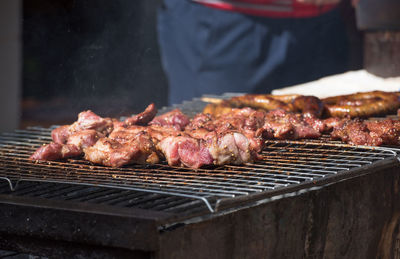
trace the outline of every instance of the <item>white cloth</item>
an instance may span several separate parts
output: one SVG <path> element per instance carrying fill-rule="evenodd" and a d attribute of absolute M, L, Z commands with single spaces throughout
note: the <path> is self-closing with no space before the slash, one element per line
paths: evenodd
<path fill-rule="evenodd" d="M 386 91 L 400 91 L 400 77 L 386 78 L 379 77 L 370 73 L 365 70 L 359 70 L 357 71 L 352 71 L 322 78 L 318 80 L 294 86 L 273 90 L 271 94 L 279 95 L 290 94 L 313 95 L 322 98 L 332 96 L 350 94 L 358 92 L 365 92 L 377 90 Z"/>

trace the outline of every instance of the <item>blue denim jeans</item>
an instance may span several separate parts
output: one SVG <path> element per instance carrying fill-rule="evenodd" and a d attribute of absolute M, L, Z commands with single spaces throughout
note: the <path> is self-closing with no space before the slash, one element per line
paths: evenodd
<path fill-rule="evenodd" d="M 206 94 L 221 94 L 225 92 L 269 93 L 274 89 L 314 80 L 324 76 L 343 72 L 347 70 L 348 58 L 347 37 L 344 24 L 337 9 L 318 17 L 308 18 L 271 18 L 251 16 L 239 13 L 220 10 L 207 7 L 185 0 L 165 0 L 158 11 L 158 36 L 163 67 L 169 83 L 169 104 L 179 103 Z"/>

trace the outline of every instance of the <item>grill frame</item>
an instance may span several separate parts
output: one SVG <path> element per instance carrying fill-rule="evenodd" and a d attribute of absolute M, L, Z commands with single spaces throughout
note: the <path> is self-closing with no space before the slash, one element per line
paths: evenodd
<path fill-rule="evenodd" d="M 270 240 L 278 238 L 260 223 L 260 219 L 267 219 L 278 212 L 285 220 L 296 219 L 303 220 L 306 213 L 313 213 L 316 218 L 307 223 L 313 225 L 310 229 L 319 228 L 319 210 L 324 210 L 325 204 L 349 202 L 351 198 L 355 203 L 361 194 L 370 189 L 379 190 L 383 186 L 393 188 L 395 182 L 399 183 L 399 161 L 393 157 L 372 164 L 364 168 L 354 169 L 343 179 L 289 193 L 280 194 L 262 199 L 248 200 L 218 212 L 198 215 L 178 215 L 171 213 L 149 211 L 132 208 L 119 208 L 98 204 L 92 204 L 5 195 L 0 194 L 0 219 L 4 222 L 0 226 L 0 248 L 9 250 L 60 258 L 82 254 L 89 257 L 103 249 L 107 252 L 105 257 L 118 258 L 143 258 L 183 258 L 195 254 L 200 255 L 214 248 L 222 258 L 231 258 L 232 252 L 241 255 L 250 254 L 259 256 L 272 253 L 272 257 L 283 257 L 289 254 L 296 254 L 293 246 L 282 245 L 282 243 L 291 244 L 287 236 L 279 236 L 280 247 L 260 249 L 250 245 L 263 235 L 268 235 Z M 369 229 L 373 221 L 380 235 L 386 221 L 382 221 L 382 215 L 390 221 L 392 211 L 399 211 L 400 197 L 389 190 L 376 202 L 367 200 L 356 207 L 362 212 L 372 204 L 378 207 L 374 214 L 368 217 L 371 221 L 364 230 Z M 292 225 L 284 225 L 281 231 L 288 232 L 297 239 L 305 235 L 298 232 L 302 229 L 297 221 Z M 331 223 L 340 230 L 344 225 L 349 232 L 349 219 L 343 217 L 342 221 Z M 348 247 L 347 240 L 335 240 L 330 241 Z M 354 258 L 354 242 L 350 244 L 353 254 L 345 258 Z M 130 250 L 123 256 L 108 256 L 122 253 L 125 249 Z M 371 255 L 364 250 L 358 250 L 358 255 Z M 315 248 L 311 246 L 308 252 L 312 254 Z M 384 204 L 388 202 L 392 203 L 393 208 Z M 343 208 L 354 210 L 347 204 Z M 288 207 L 289 203 L 293 206 L 297 204 L 294 208 Z M 370 243 L 371 247 L 375 247 L 376 243 Z M 233 239 L 227 238 L 234 233 Z M 281 221 L 272 221 L 277 225 Z M 320 230 L 318 235 L 325 235 Z M 237 244 L 231 247 L 226 244 Z M 334 217 L 334 221 L 342 219 Z M 254 230 L 251 226 L 258 226 Z"/>

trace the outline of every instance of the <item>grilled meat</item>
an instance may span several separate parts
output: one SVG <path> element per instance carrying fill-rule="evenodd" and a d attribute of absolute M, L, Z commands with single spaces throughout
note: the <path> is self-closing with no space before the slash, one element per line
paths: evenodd
<path fill-rule="evenodd" d="M 124 123 L 127 125 L 146 125 L 154 118 L 157 113 L 157 109 L 153 102 L 152 104 L 149 105 L 143 112 L 125 119 Z"/>
<path fill-rule="evenodd" d="M 63 144 L 67 143 L 69 136 L 71 135 L 70 128 L 71 125 L 64 125 L 52 130 L 51 134 L 52 138 L 55 143 Z"/>
<path fill-rule="evenodd" d="M 265 114 L 264 112 L 256 111 L 250 108 L 244 108 L 242 109 L 232 109 L 231 112 L 219 117 L 215 118 L 209 114 L 199 114 L 195 116 L 189 125 L 188 124 L 184 131 L 193 136 L 197 136 L 206 135 L 210 132 L 214 131 L 218 134 L 222 134 L 232 132 L 232 131 L 239 132 L 245 136 L 250 142 L 250 148 L 255 152 L 261 152 L 264 143 L 265 131 L 263 127 Z"/>
<path fill-rule="evenodd" d="M 249 139 L 244 135 L 238 132 L 233 131 L 220 134 L 213 132 L 209 134 L 205 137 L 205 142 L 204 144 L 207 148 L 214 160 L 214 164 L 220 165 L 225 164 L 241 164 L 253 161 L 258 158 L 256 153 L 251 148 Z"/>
<path fill-rule="evenodd" d="M 230 108 L 222 115 L 198 114 L 191 120 L 178 109 L 169 112 L 155 117 L 157 110 L 153 104 L 149 105 L 144 112 L 121 121 L 109 118 L 103 118 L 90 111 L 80 113 L 77 121 L 70 125 L 64 125 L 52 131 L 52 138 L 54 142 L 39 148 L 29 159 L 34 160 L 54 160 L 77 156 L 84 154 L 84 158 L 94 163 L 109 166 L 118 167 L 133 163 L 156 163 L 165 158 L 170 166 L 185 166 L 193 168 L 198 168 L 205 165 L 241 164 L 258 160 L 266 139 L 300 139 L 319 138 L 323 132 L 332 131 L 331 135 L 333 139 L 340 139 L 351 144 L 362 145 L 400 145 L 400 122 L 391 120 L 371 121 L 353 120 L 349 117 L 343 118 L 330 118 L 323 120 L 317 118 L 313 112 L 308 112 L 301 114 L 288 111 L 287 107 L 303 106 L 305 111 L 309 105 L 313 111 L 315 107 L 311 97 L 297 96 L 280 96 L 275 101 L 291 104 L 282 109 L 276 109 L 269 111 L 255 110 L 251 108 Z"/>
<path fill-rule="evenodd" d="M 82 155 L 85 148 L 89 147 L 95 144 L 99 138 L 106 136 L 113 130 L 113 126 L 114 120 L 109 118 L 102 118 L 89 110 L 79 113 L 77 121 L 70 125 L 64 125 L 57 128 L 52 131 L 51 135 L 54 142 L 53 142 L 38 149 L 30 158 L 32 160 L 54 160 L 78 156 Z"/>
<path fill-rule="evenodd" d="M 61 134 L 61 132 L 66 132 L 67 127 L 63 126 L 56 129 L 57 134 L 53 134 L 57 137 L 53 137 L 55 141 L 41 147 L 29 158 L 32 160 L 55 160 L 67 158 L 76 157 L 82 155 L 84 149 L 93 145 L 97 142 L 98 139 L 105 136 L 101 133 L 91 129 L 78 131 L 73 133 L 68 132 L 68 134 Z"/>
<path fill-rule="evenodd" d="M 351 120 L 349 119 L 345 119 L 338 123 L 334 128 L 330 136 L 334 139 L 339 139 L 345 142 L 355 145 L 369 145 L 373 146 L 388 145 L 400 145 L 400 121 L 396 121 L 391 119 L 387 119 L 376 121 L 365 121 L 358 119 Z"/>
<path fill-rule="evenodd" d="M 179 109 L 176 109 L 156 117 L 153 120 L 149 122 L 149 125 L 168 126 L 174 127 L 175 129 L 179 130 L 183 130 L 187 124 L 189 124 L 190 121 L 188 117 L 182 113 Z"/>
<path fill-rule="evenodd" d="M 102 164 L 108 166 L 119 167 L 125 165 L 134 163 L 145 164 L 153 164 L 160 161 L 160 157 L 165 156 L 164 150 L 159 150 L 159 145 L 157 145 L 159 142 L 171 136 L 176 136 L 182 133 L 172 127 L 151 126 L 136 126 L 138 125 L 128 126 L 124 125 L 115 129 L 108 137 L 101 138 L 95 145 L 84 150 L 85 155 L 85 159 L 97 164 Z"/>
<path fill-rule="evenodd" d="M 159 142 L 158 146 L 159 150 L 163 153 L 165 158 L 170 166 L 184 165 L 188 167 L 194 168 L 198 168 L 205 165 L 213 164 L 214 159 L 213 158 L 206 147 L 202 143 L 199 139 L 194 138 L 187 136 L 172 136 L 165 138 Z"/>
<path fill-rule="evenodd" d="M 267 112 L 261 111 L 256 111 L 250 108 L 244 108 L 242 109 L 232 109 L 230 113 L 225 114 L 215 119 L 206 120 L 204 116 L 199 119 L 195 117 L 194 122 L 198 123 L 203 123 L 202 127 L 220 132 L 227 130 L 237 130 L 247 136 L 262 137 L 268 139 L 291 139 L 314 138 L 318 138 L 325 129 L 324 122 L 310 115 L 305 116 L 301 114 L 297 114 L 280 109 Z M 195 125 L 189 124 L 190 130 L 200 126 L 195 124 Z"/>
<path fill-rule="evenodd" d="M 135 133 L 119 131 L 114 133 L 113 136 L 101 138 L 92 146 L 85 149 L 84 151 L 85 159 L 94 163 L 115 167 L 120 167 L 124 165 L 135 163 L 142 164 L 153 164 L 159 162 L 159 157 L 150 136 L 144 131 L 140 131 Z"/>
<path fill-rule="evenodd" d="M 227 160 L 230 163 L 244 163 L 256 160 L 263 147 L 265 139 L 285 139 L 318 138 L 325 129 L 324 122 L 311 116 L 304 116 L 296 114 L 280 109 L 268 112 L 254 110 L 250 108 L 237 109 L 233 107 L 230 112 L 215 118 L 209 114 L 199 114 L 194 117 L 190 124 L 185 127 L 185 133 L 193 137 L 205 140 L 214 159 L 214 164 L 224 164 Z"/>
<path fill-rule="evenodd" d="M 81 112 L 78 116 L 78 120 L 69 127 L 69 132 L 73 133 L 75 132 L 89 129 L 96 130 L 96 131 L 104 134 L 108 134 L 112 131 L 113 127 L 113 120 L 109 118 L 102 118 L 89 110 L 87 111 Z"/>
<path fill-rule="evenodd" d="M 265 123 L 264 128 L 268 129 L 268 132 L 272 133 L 273 138 L 278 139 L 292 139 L 317 138 L 321 136 L 321 132 L 325 129 L 324 128 L 322 121 L 318 119 L 307 116 L 306 120 L 302 114 L 289 113 L 283 110 L 278 109 L 270 112 L 266 113 L 265 119 Z"/>
<path fill-rule="evenodd" d="M 35 151 L 30 157 L 31 160 L 47 161 L 63 159 L 67 158 L 76 157 L 82 155 L 82 150 L 78 147 L 74 145 L 66 144 L 61 144 L 52 142 L 52 143 L 45 145 L 42 146 Z"/>
<path fill-rule="evenodd" d="M 66 144 L 74 145 L 80 149 L 83 150 L 88 147 L 92 146 L 96 143 L 99 138 L 104 137 L 104 134 L 94 130 L 83 130 L 74 133 L 70 135 L 68 139 Z"/>
<path fill-rule="evenodd" d="M 163 153 L 169 165 L 184 165 L 193 168 L 198 168 L 205 165 L 241 164 L 254 161 L 256 153 L 251 152 L 249 140 L 242 134 L 238 132 L 228 132 L 221 134 L 211 131 L 200 138 L 196 138 L 186 135 L 173 137 L 173 135 L 162 140 L 158 145 L 159 150 Z"/>
<path fill-rule="evenodd" d="M 93 130 L 99 133 L 106 135 L 110 133 L 113 129 L 113 120 L 109 118 L 102 118 L 89 110 L 84 112 L 79 113 L 77 121 L 70 125 L 61 126 L 53 130 L 51 134 L 52 138 L 55 143 L 64 144 L 68 142 L 69 137 L 75 133 L 86 130 Z"/>

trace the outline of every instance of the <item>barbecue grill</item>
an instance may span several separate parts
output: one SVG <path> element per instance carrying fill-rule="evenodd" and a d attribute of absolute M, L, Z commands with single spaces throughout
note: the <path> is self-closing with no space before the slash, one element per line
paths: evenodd
<path fill-rule="evenodd" d="M 210 166 L 196 170 L 169 166 L 165 163 L 154 165 L 132 165 L 121 168 L 111 168 L 95 165 L 80 159 L 33 163 L 27 159 L 39 146 L 50 141 L 51 128 L 32 127 L 28 129 L 0 135 L 0 220 L 0 248 L 55 257 L 77 256 L 92 257 L 186 258 L 190 255 L 201 258 L 274 258 L 305 257 L 309 258 L 330 257 L 365 258 L 379 256 L 386 258 L 400 255 L 399 237 L 400 207 L 398 150 L 393 148 L 353 146 L 327 140 L 287 141 L 268 141 L 259 161 L 242 165 Z M 205 105 L 199 99 L 178 106 L 186 113 L 192 115 L 200 110 Z"/>

